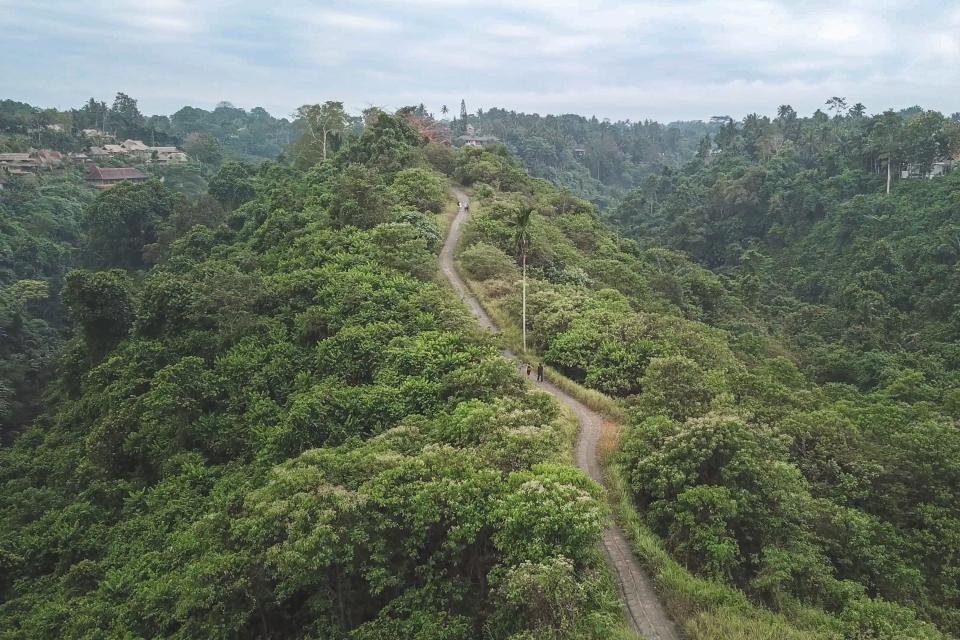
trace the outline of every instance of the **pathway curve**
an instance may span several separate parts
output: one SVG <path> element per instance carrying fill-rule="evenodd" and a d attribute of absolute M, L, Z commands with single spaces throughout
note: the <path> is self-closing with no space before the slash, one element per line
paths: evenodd
<path fill-rule="evenodd" d="M 637 560 L 622 530 L 611 522 L 603 534 L 604 554 L 617 583 L 627 620 L 632 630 L 650 640 L 679 640 L 681 636 L 655 592 L 651 581 Z M 603 417 L 549 382 L 534 382 L 539 387 L 573 410 L 578 418 L 580 426 L 575 455 L 576 465 L 601 485 L 604 480 L 601 466 L 597 458 L 597 448 Z M 499 330 L 474 296 L 470 293 L 454 265 L 454 254 L 462 233 L 463 226 L 469 216 L 469 210 L 461 207 L 450 227 L 440 255 L 440 269 L 481 326 L 493 332 Z M 459 189 L 453 189 L 460 203 L 469 204 L 469 197 Z M 506 349 L 503 354 L 511 359 L 516 356 Z"/>

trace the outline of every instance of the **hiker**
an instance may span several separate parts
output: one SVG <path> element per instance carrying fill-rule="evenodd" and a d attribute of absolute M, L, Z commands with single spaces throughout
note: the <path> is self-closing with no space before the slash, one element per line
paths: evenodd
<path fill-rule="evenodd" d="M 528 378 L 530 377 L 532 370 L 531 366 L 528 364 L 526 367 L 526 374 Z"/>
<path fill-rule="evenodd" d="M 542 362 L 538 364 L 537 373 L 537 381 L 539 382 L 543 382 L 544 380 L 544 367 Z"/>

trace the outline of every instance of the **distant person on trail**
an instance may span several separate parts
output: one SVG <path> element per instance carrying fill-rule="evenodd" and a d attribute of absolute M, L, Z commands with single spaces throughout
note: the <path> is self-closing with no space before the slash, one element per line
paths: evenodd
<path fill-rule="evenodd" d="M 526 367 L 526 374 L 529 379 L 532 369 L 530 365 L 528 364 Z"/>
<path fill-rule="evenodd" d="M 542 362 L 538 364 L 537 373 L 537 381 L 539 382 L 543 382 L 544 380 L 544 366 Z"/>

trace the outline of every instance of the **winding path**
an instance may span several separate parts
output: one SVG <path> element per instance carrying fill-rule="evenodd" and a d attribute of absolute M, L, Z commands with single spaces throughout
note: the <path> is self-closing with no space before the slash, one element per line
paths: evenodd
<path fill-rule="evenodd" d="M 640 565 L 621 529 L 611 522 L 603 533 L 603 547 L 606 560 L 617 583 L 628 624 L 633 631 L 650 640 L 680 640 L 680 634 L 656 594 L 650 579 Z M 578 418 L 580 426 L 575 455 L 576 465 L 601 485 L 604 480 L 601 466 L 597 458 L 597 448 L 603 417 L 549 382 L 534 382 L 539 387 L 573 410 Z M 440 255 L 440 266 L 442 272 L 482 327 L 493 332 L 499 330 L 474 296 L 470 293 L 454 265 L 454 255 L 465 223 L 469 216 L 469 210 L 461 207 L 451 224 Z M 460 203 L 469 203 L 469 197 L 459 189 L 453 189 Z M 511 359 L 516 358 L 512 352 L 505 350 L 504 355 Z"/>

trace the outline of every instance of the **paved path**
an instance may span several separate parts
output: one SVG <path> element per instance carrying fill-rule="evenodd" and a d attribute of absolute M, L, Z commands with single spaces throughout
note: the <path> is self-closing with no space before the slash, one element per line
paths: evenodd
<path fill-rule="evenodd" d="M 633 631 L 650 640 L 679 640 L 681 636 L 656 594 L 651 581 L 635 557 L 621 529 L 611 522 L 603 534 L 603 545 L 606 559 L 616 580 L 623 604 L 627 621 Z M 539 387 L 572 409 L 579 420 L 580 428 L 575 454 L 577 466 L 600 484 L 604 481 L 602 469 L 597 458 L 597 447 L 603 418 L 549 382 L 533 382 Z M 469 216 L 469 211 L 461 207 L 451 225 L 440 255 L 441 270 L 481 326 L 493 332 L 499 330 L 476 299 L 469 291 L 454 266 L 454 254 L 460 239 L 463 225 Z M 461 190 L 453 189 L 460 203 L 469 204 L 469 198 Z M 503 354 L 509 358 L 516 357 L 508 349 Z"/>

